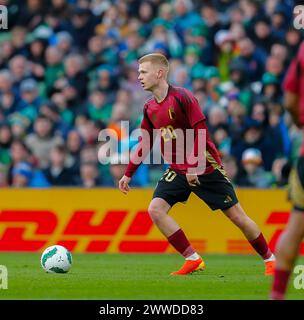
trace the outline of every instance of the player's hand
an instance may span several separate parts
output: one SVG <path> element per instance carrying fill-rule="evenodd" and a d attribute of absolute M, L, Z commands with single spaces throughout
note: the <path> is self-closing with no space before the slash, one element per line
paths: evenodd
<path fill-rule="evenodd" d="M 200 183 L 200 182 L 197 175 L 195 174 L 187 174 L 186 177 L 189 185 L 194 187 L 201 184 Z"/>
<path fill-rule="evenodd" d="M 119 187 L 120 191 L 121 191 L 125 194 L 127 194 L 128 193 L 130 189 L 129 185 L 128 185 L 131 180 L 131 178 L 124 175 L 120 180 L 119 183 Z"/>

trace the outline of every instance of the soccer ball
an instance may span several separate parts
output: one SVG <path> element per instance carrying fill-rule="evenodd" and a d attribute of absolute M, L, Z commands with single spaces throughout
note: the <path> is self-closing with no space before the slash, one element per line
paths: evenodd
<path fill-rule="evenodd" d="M 41 265 L 44 270 L 49 273 L 66 273 L 70 270 L 72 263 L 72 256 L 70 252 L 64 247 L 59 245 L 54 245 L 45 249 L 41 256 Z"/>

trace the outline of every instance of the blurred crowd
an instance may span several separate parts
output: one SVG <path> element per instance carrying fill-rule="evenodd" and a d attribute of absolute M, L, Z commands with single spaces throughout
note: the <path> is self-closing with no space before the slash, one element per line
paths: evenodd
<path fill-rule="evenodd" d="M 288 114 L 284 112 L 281 85 L 288 66 L 303 38 L 303 33 L 293 27 L 293 8 L 301 1 L 283 0 L 215 0 L 211 1 L 185 0 L 164 1 L 158 0 L 44 0 L 0 0 L 0 4 L 8 7 L 8 18 L 9 30 L 0 30 L 0 185 L 19 187 L 80 186 L 86 187 L 105 186 L 115 186 L 125 170 L 126 164 L 103 165 L 98 160 L 98 135 L 101 129 L 109 128 L 116 131 L 120 145 L 119 152 L 123 152 L 123 142 L 128 133 L 120 128 L 120 120 L 130 120 L 130 130 L 138 127 L 141 121 L 143 104 L 150 95 L 143 91 L 137 79 L 137 59 L 146 53 L 159 52 L 165 54 L 170 59 L 170 71 L 169 80 L 172 85 L 186 87 L 194 93 L 206 115 L 210 132 L 221 154 L 228 175 L 236 186 L 264 188 L 286 186 L 291 165 L 296 160 L 302 134 L 292 123 Z M 133 186 L 153 186 L 160 176 L 164 166 L 142 165 L 132 180 Z"/>

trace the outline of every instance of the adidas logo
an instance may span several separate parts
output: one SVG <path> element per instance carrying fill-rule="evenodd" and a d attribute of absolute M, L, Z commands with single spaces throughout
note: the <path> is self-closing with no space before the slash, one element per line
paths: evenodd
<path fill-rule="evenodd" d="M 224 203 L 228 203 L 232 201 L 232 199 L 229 195 L 227 196 L 226 197 L 224 201 Z"/>

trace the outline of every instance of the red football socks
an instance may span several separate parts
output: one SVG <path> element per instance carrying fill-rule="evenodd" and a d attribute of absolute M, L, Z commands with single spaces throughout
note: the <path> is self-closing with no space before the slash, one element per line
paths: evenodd
<path fill-rule="evenodd" d="M 270 250 L 266 241 L 262 233 L 260 233 L 260 235 L 254 240 L 249 241 L 249 242 L 255 250 L 264 260 L 270 258 L 272 254 L 271 250 Z"/>
<path fill-rule="evenodd" d="M 180 229 L 174 233 L 170 236 L 168 238 L 169 243 L 182 255 L 186 258 L 190 256 L 195 253 L 195 251 L 186 237 L 182 229 Z"/>
<path fill-rule="evenodd" d="M 276 269 L 275 271 L 274 278 L 271 295 L 271 299 L 276 300 L 283 300 L 285 296 L 286 291 L 289 278 L 291 272 L 288 270 L 280 270 Z"/>

